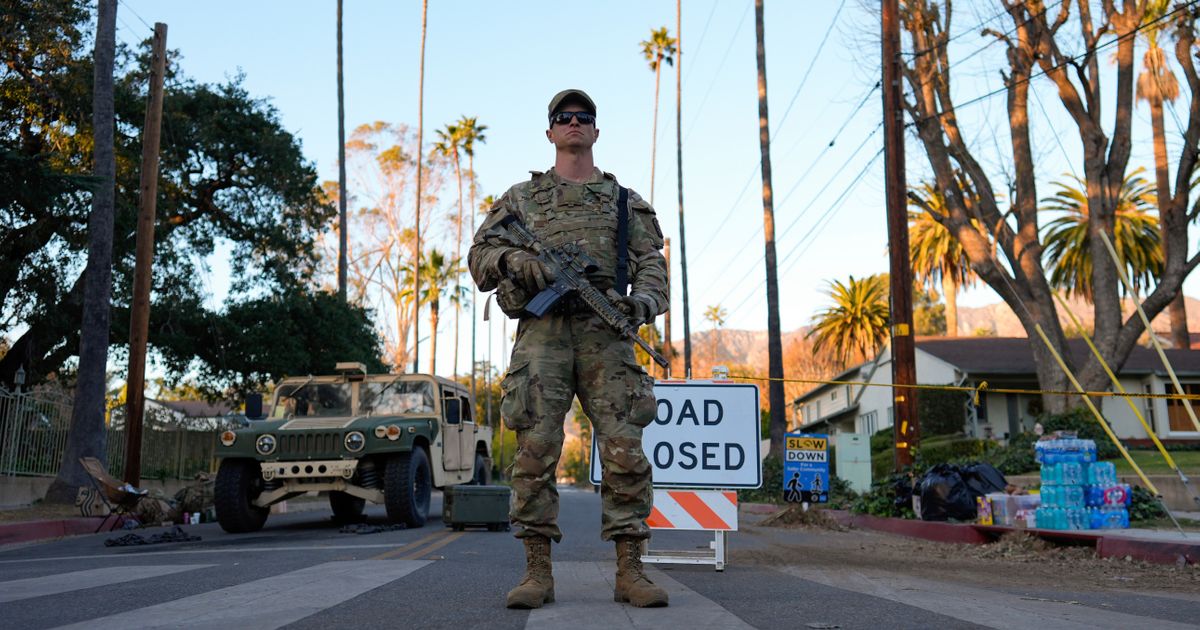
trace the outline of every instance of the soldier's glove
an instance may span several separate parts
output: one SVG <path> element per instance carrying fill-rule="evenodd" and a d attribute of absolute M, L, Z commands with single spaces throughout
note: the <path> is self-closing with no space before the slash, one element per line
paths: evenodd
<path fill-rule="evenodd" d="M 653 303 L 650 297 L 641 294 L 635 294 L 627 296 L 622 296 L 616 301 L 615 306 L 631 319 L 636 325 L 640 325 L 651 322 L 655 316 Z"/>
<path fill-rule="evenodd" d="M 505 262 L 508 272 L 529 290 L 534 293 L 539 292 L 555 281 L 555 276 L 548 266 L 531 253 L 523 250 L 517 250 L 506 255 Z"/>

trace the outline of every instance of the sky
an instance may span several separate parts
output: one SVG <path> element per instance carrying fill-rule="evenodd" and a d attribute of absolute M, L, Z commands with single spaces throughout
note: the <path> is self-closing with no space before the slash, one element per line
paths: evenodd
<path fill-rule="evenodd" d="M 435 130 L 467 114 L 487 125 L 486 142 L 475 150 L 481 195 L 496 194 L 553 164 L 553 149 L 544 138 L 546 103 L 555 92 L 568 87 L 585 89 L 597 103 L 600 139 L 595 148 L 597 166 L 654 202 L 663 231 L 672 240 L 673 339 L 683 339 L 675 135 L 675 68 L 662 69 L 655 190 L 649 179 L 655 79 L 639 48 L 652 29 L 666 25 L 675 34 L 675 2 L 661 0 L 572 3 L 540 1 L 433 0 L 429 2 L 424 99 L 425 141 L 432 145 Z M 880 95 L 875 86 L 879 78 L 878 19 L 861 0 L 766 0 L 765 33 L 781 319 L 784 332 L 805 326 L 826 303 L 828 282 L 887 271 Z M 709 328 L 703 310 L 718 303 L 728 311 L 726 329 L 766 329 L 766 319 L 753 1 L 690 0 L 683 2 L 682 87 L 684 202 L 692 332 Z M 336 3 L 332 0 L 242 1 L 119 0 L 117 37 L 131 46 L 147 36 L 154 21 L 168 24 L 168 47 L 179 52 L 182 72 L 200 82 L 222 82 L 241 74 L 249 92 L 276 107 L 285 128 L 296 135 L 323 180 L 337 180 Z M 346 0 L 344 12 L 346 130 L 375 121 L 417 124 L 421 2 Z M 962 102 L 999 88 L 1003 48 L 978 34 L 980 24 L 1006 28 L 998 2 L 957 2 L 950 57 L 964 59 L 955 69 L 955 97 Z M 1038 104 L 1031 114 L 1041 196 L 1052 194 L 1048 182 L 1080 168 L 1079 139 L 1046 78 L 1033 82 Z M 1006 127 L 1003 93 L 960 111 L 970 141 L 993 167 L 1002 169 Z M 1132 166 L 1152 166 L 1146 107 L 1138 107 Z M 926 176 L 929 166 L 914 138 L 908 138 L 908 183 Z M 221 279 L 230 262 L 219 253 L 207 280 L 217 305 L 229 288 Z M 978 306 L 1001 301 L 983 285 L 960 294 L 959 306 Z M 500 322 L 492 322 L 494 362 L 503 365 Z M 439 365 L 447 365 L 450 342 L 439 343 Z M 1200 294 L 1200 277 L 1186 283 L 1187 293 Z M 462 343 L 460 366 L 469 362 L 469 344 Z"/>

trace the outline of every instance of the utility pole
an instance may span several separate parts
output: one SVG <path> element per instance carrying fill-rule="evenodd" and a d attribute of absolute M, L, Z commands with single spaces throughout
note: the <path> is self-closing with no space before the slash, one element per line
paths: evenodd
<path fill-rule="evenodd" d="M 692 368 L 690 330 L 690 320 L 685 231 L 684 226 L 684 203 L 682 161 L 681 89 L 682 59 L 681 0 L 677 0 L 676 82 L 677 112 L 677 179 L 679 214 L 680 251 L 683 312 L 684 354 L 684 377 L 690 379 Z M 668 351 L 670 349 L 670 332 L 666 335 Z M 667 354 L 668 362 L 671 354 Z"/>
<path fill-rule="evenodd" d="M 889 238 L 891 343 L 893 395 L 894 464 L 896 472 L 913 463 L 913 450 L 918 443 L 919 435 L 915 390 L 907 386 L 916 385 L 915 352 L 912 321 L 912 280 L 909 256 L 903 115 L 901 104 L 903 88 L 900 66 L 899 0 L 882 0 L 882 89 L 884 124 L 886 206 Z"/>
<path fill-rule="evenodd" d="M 421 298 L 420 294 L 422 253 L 421 244 L 421 219 L 423 160 L 423 89 L 428 0 L 423 0 L 422 8 L 419 81 L 418 114 L 418 129 L 416 159 L 417 163 L 416 176 L 415 227 L 414 288 L 414 308 L 413 331 L 414 346 L 413 353 L 413 373 L 419 373 L 420 314 Z M 431 330 L 431 336 L 437 334 L 437 330 Z"/>
<path fill-rule="evenodd" d="M 125 481 L 135 486 L 139 484 L 141 476 L 141 442 L 144 406 L 145 369 L 150 308 L 149 295 L 151 290 L 157 186 L 158 180 L 167 24 L 156 23 L 154 30 L 148 100 L 143 132 L 143 150 L 140 177 L 135 263 L 130 331 L 130 345 L 127 381 Z"/>
<path fill-rule="evenodd" d="M 338 153 L 339 167 L 338 171 L 339 241 L 338 276 L 338 293 L 343 302 L 347 301 L 348 232 L 346 187 L 344 101 L 343 58 L 343 0 L 338 0 L 337 5 L 337 89 L 338 111 Z"/>

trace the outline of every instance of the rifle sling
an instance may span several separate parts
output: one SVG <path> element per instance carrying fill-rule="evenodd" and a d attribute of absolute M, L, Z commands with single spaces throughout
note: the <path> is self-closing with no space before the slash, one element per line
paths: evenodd
<path fill-rule="evenodd" d="M 628 188 L 619 186 L 618 209 L 617 244 L 617 260 L 615 272 L 615 289 L 621 296 L 628 295 L 628 254 L 629 220 Z"/>

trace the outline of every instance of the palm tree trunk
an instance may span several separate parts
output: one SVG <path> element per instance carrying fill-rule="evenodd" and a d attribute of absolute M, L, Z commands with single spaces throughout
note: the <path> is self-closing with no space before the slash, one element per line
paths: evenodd
<path fill-rule="evenodd" d="M 945 303 L 946 335 L 949 337 L 958 337 L 957 295 L 957 285 L 953 278 L 946 274 L 942 274 L 942 286 Z"/>
<path fill-rule="evenodd" d="M 476 287 L 472 281 L 471 304 L 471 346 L 470 385 L 473 399 L 477 399 L 476 376 L 476 363 L 477 359 L 476 336 L 477 325 L 476 310 Z M 468 157 L 468 168 L 470 180 L 468 188 L 471 223 L 471 236 L 475 234 L 475 217 L 476 213 L 475 198 L 475 173 L 473 167 L 473 151 Z"/>
<path fill-rule="evenodd" d="M 759 113 L 759 135 L 761 155 L 763 212 L 768 320 L 768 347 L 769 369 L 770 455 L 782 457 L 783 437 L 787 427 L 786 408 L 783 384 L 782 348 L 775 243 L 771 170 L 763 8 L 763 0 L 755 0 L 757 80 Z"/>
<path fill-rule="evenodd" d="M 455 261 L 461 261 L 461 250 L 463 226 L 463 195 L 459 153 L 455 147 L 454 158 L 455 173 L 458 189 L 458 213 Z M 456 298 L 454 303 L 455 309 L 455 326 L 453 350 L 453 377 L 457 379 L 457 373 L 459 342 L 461 310 L 461 301 Z M 457 297 L 458 277 L 456 273 L 454 290 Z"/>
<path fill-rule="evenodd" d="M 419 81 L 418 132 L 416 159 L 417 163 L 416 176 L 414 267 L 414 295 L 420 296 L 421 232 L 421 216 L 423 160 L 423 91 L 425 44 L 426 40 L 428 0 L 423 0 L 422 8 Z M 419 318 L 420 300 L 415 298 L 413 317 L 413 372 L 419 372 Z M 436 341 L 436 334 L 431 334 L 431 340 Z"/>
<path fill-rule="evenodd" d="M 107 352 L 110 330 L 115 191 L 114 123 L 115 115 L 113 80 L 117 0 L 100 0 L 98 4 L 97 27 L 94 54 L 94 89 L 93 93 L 94 175 L 99 181 L 92 198 L 92 209 L 88 226 L 89 249 L 85 278 L 76 391 L 66 446 L 60 468 L 45 497 L 48 502 L 65 503 L 74 501 L 78 488 L 88 483 L 88 477 L 79 462 L 80 457 L 94 457 L 106 463 L 106 432 L 104 420 Z"/>
<path fill-rule="evenodd" d="M 677 36 L 676 71 L 676 86 L 677 106 L 676 110 L 677 134 L 677 184 L 679 208 L 679 255 L 681 270 L 681 284 L 683 308 L 684 363 L 684 375 L 690 378 L 691 368 L 690 320 L 685 231 L 684 226 L 684 205 L 682 165 L 681 85 L 682 63 L 681 0 L 677 0 Z M 668 349 L 673 350 L 670 346 L 671 338 L 669 333 L 666 340 Z"/>
<path fill-rule="evenodd" d="M 654 206 L 655 177 L 656 155 L 657 131 L 657 125 L 659 98 L 660 74 L 663 55 L 659 53 L 655 68 L 655 92 L 652 134 L 651 180 L 650 183 L 650 205 Z"/>
<path fill-rule="evenodd" d="M 1160 217 L 1170 210 L 1163 206 L 1171 203 L 1172 197 L 1169 179 L 1169 170 L 1165 137 L 1165 129 L 1162 97 L 1151 95 L 1150 102 L 1153 138 L 1157 197 L 1159 205 Z M 1182 286 L 1177 294 L 1167 307 L 1170 321 L 1170 336 L 1172 347 L 1186 349 L 1190 347 L 1190 337 L 1188 327 L 1184 292 Z M 1160 220 L 1160 228 L 1163 232 L 1162 237 L 1163 258 L 1167 261 L 1169 243 L 1167 222 Z"/>
<path fill-rule="evenodd" d="M 430 302 L 430 320 L 431 328 L 429 337 L 430 343 L 429 374 L 436 375 L 436 370 L 437 332 L 439 320 L 439 300 L 435 295 Z"/>
<path fill-rule="evenodd" d="M 338 154 L 339 186 L 338 190 L 339 224 L 338 292 L 339 296 L 343 301 L 347 301 L 347 263 L 348 255 L 347 238 L 347 216 L 345 148 L 344 101 L 343 61 L 343 0 L 338 0 L 337 5 L 337 90 L 338 112 Z"/>

